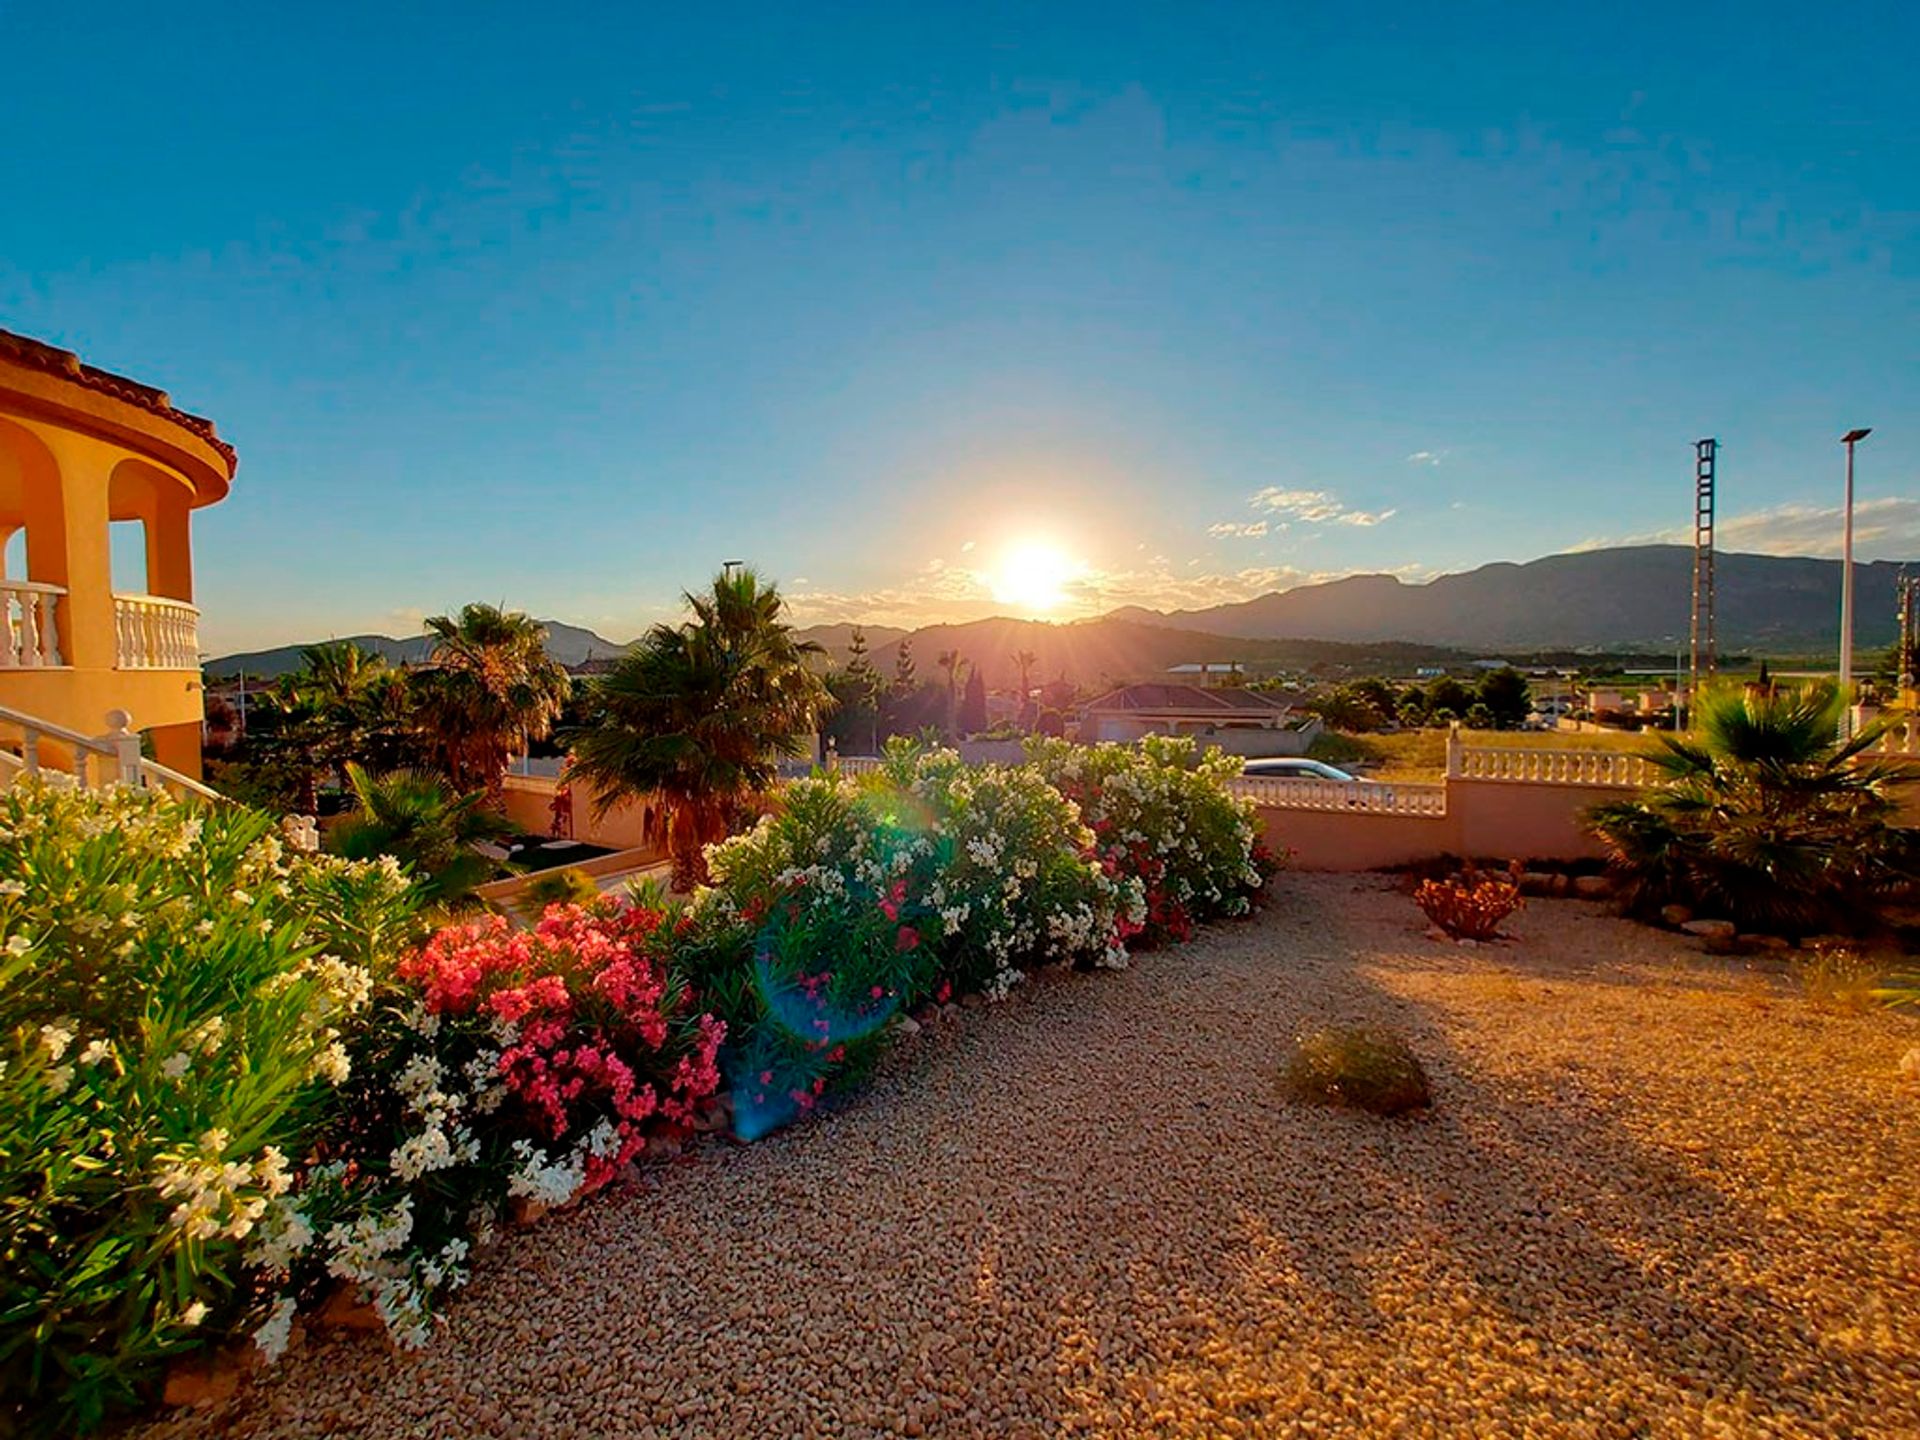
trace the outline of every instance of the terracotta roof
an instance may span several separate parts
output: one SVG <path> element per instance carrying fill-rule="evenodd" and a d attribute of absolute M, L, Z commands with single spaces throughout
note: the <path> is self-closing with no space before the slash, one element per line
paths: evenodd
<path fill-rule="evenodd" d="M 1088 703 L 1085 710 L 1161 713 L 1287 713 L 1292 707 L 1288 700 L 1263 692 L 1237 687 L 1205 687 L 1178 684 L 1142 683 L 1118 688 Z"/>
<path fill-rule="evenodd" d="M 76 354 L 0 328 L 0 358 L 35 368 L 149 411 L 199 436 L 225 458 L 230 471 L 237 466 L 237 453 L 232 446 L 218 437 L 213 421 L 173 407 L 167 392 L 82 362 Z"/>

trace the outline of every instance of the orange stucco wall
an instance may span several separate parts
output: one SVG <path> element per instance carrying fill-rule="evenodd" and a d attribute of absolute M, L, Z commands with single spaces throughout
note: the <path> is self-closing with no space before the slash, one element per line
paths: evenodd
<path fill-rule="evenodd" d="M 658 805 L 635 801 L 621 801 L 603 818 L 595 819 L 592 794 L 574 786 L 572 838 L 583 843 L 619 851 L 650 849 L 665 854 L 659 838 L 660 818 Z M 509 776 L 504 780 L 507 816 L 526 834 L 548 834 L 552 824 L 552 805 L 557 786 L 553 780 L 534 777 Z M 648 811 L 653 810 L 653 825 L 648 826 Z"/>
<path fill-rule="evenodd" d="M 1316 811 L 1263 807 L 1258 812 L 1269 845 L 1287 848 L 1295 868 L 1320 871 L 1361 871 L 1414 863 L 1448 855 L 1479 858 L 1562 861 L 1599 858 L 1603 852 L 1580 820 L 1587 807 L 1633 793 L 1616 787 L 1450 779 L 1446 783 L 1446 814 L 1430 816 L 1346 811 Z"/>
<path fill-rule="evenodd" d="M 225 496 L 232 476 L 233 458 L 169 410 L 160 411 L 0 355 L 0 546 L 22 527 L 26 530 L 25 564 L 3 578 L 63 586 L 54 615 L 63 665 L 0 668 L 0 705 L 89 736 L 104 732 L 108 710 L 125 709 L 135 728 L 149 733 L 157 760 L 198 777 L 203 696 L 198 664 L 175 669 L 117 668 L 119 657 L 109 527 L 115 521 L 138 522 L 144 533 L 145 575 L 119 589 L 191 603 L 193 595 L 189 512 Z"/>

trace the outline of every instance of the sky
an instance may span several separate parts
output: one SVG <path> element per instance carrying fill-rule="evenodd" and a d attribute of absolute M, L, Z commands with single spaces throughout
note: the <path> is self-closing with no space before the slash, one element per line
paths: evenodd
<path fill-rule="evenodd" d="M 232 496 L 195 517 L 196 590 L 208 652 L 361 632 L 412 633 L 422 617 L 480 598 L 629 638 L 730 558 L 779 578 L 799 620 L 913 624 L 1007 612 L 1073 618 L 1125 604 L 1191 608 L 1353 572 L 1432 574 L 1610 542 L 1690 538 L 1693 440 L 1718 436 L 1723 546 L 1837 555 L 1844 429 L 1875 426 L 1859 453 L 1859 555 L 1920 559 L 1920 9 L 1910 3 L 1243 5 L 410 5 L 67 7 L 0 1 L 0 323 L 154 384 L 216 422 L 242 456 Z"/>

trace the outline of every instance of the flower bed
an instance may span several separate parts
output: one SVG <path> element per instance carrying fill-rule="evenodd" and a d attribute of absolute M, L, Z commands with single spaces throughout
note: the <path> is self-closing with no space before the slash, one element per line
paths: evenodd
<path fill-rule="evenodd" d="M 266 819 L 229 806 L 197 812 L 130 790 L 98 794 L 21 785 L 0 797 L 0 1038 L 0 1134 L 9 1230 L 0 1359 L 13 1419 L 83 1429 L 144 1396 L 167 1358 L 226 1335 L 248 1336 L 270 1357 L 285 1345 L 295 1312 L 349 1287 L 404 1345 L 426 1338 L 436 1302 L 465 1279 L 471 1255 L 509 1211 L 564 1204 L 608 1181 L 654 1136 L 710 1127 L 724 1073 L 738 1135 L 749 1139 L 796 1118 L 871 1067 L 909 1009 L 971 993 L 1003 998 L 1038 965 L 1123 966 L 1129 940 L 1179 940 L 1203 917 L 1244 912 L 1264 873 L 1248 814 L 1223 786 L 1228 767 L 1179 748 L 1038 749 L 1031 764 L 967 767 L 951 752 L 894 745 L 882 770 L 866 777 L 817 776 L 786 787 L 776 813 L 708 854 L 715 883 L 684 904 L 554 905 L 530 932 L 495 916 L 428 934 L 400 868 L 285 853 Z"/>

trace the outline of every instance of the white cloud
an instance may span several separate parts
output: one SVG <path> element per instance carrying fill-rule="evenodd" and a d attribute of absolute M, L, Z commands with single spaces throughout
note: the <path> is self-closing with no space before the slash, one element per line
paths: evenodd
<path fill-rule="evenodd" d="M 1398 513 L 1394 509 L 1372 512 L 1347 507 L 1333 492 L 1321 490 L 1289 489 L 1268 486 L 1249 497 L 1250 507 L 1313 524 L 1333 523 L 1362 527 L 1378 525 Z"/>
<path fill-rule="evenodd" d="M 1269 532 L 1269 525 L 1267 521 L 1261 520 L 1246 523 L 1222 522 L 1209 526 L 1207 532 L 1209 536 L 1216 538 L 1258 538 L 1266 536 Z"/>
<path fill-rule="evenodd" d="M 1841 507 L 1791 503 L 1718 520 L 1715 536 L 1717 550 L 1837 559 L 1842 553 L 1844 520 Z M 1855 503 L 1855 560 L 1911 560 L 1920 556 L 1920 500 L 1906 497 L 1883 497 Z M 1625 545 L 1663 543 L 1692 544 L 1692 528 L 1678 525 L 1668 529 L 1620 537 L 1586 539 L 1573 549 L 1587 550 Z"/>
<path fill-rule="evenodd" d="M 1421 450 L 1409 454 L 1406 458 L 1407 463 L 1431 466 L 1440 466 L 1447 452 L 1435 450 Z"/>

